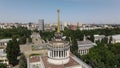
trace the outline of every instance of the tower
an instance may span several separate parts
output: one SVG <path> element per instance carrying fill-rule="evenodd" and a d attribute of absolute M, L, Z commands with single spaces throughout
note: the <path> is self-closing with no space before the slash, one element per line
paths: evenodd
<path fill-rule="evenodd" d="M 44 19 L 39 19 L 38 22 L 38 26 L 39 24 L 38 30 L 40 30 L 44 31 Z"/>
<path fill-rule="evenodd" d="M 60 33 L 60 10 L 59 9 L 57 10 L 58 16 L 58 21 L 57 32 Z"/>
<path fill-rule="evenodd" d="M 70 58 L 69 59 L 70 54 L 69 56 L 70 48 L 70 43 L 69 42 L 62 39 L 62 35 L 63 35 L 60 31 L 60 10 L 59 9 L 57 10 L 58 16 L 58 23 L 56 24 L 58 24 L 57 28 L 57 32 L 55 33 L 55 37 L 50 41 L 49 41 L 47 46 L 48 50 L 48 62 L 52 64 L 57 65 L 67 64 L 69 62 Z"/>

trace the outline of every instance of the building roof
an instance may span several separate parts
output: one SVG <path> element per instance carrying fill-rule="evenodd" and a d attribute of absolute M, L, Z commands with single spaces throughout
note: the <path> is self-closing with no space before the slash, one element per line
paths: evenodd
<path fill-rule="evenodd" d="M 104 35 L 94 35 L 94 38 L 97 39 L 104 38 L 106 36 Z"/>
<path fill-rule="evenodd" d="M 64 64 L 64 65 L 54 65 L 54 64 L 51 64 L 48 62 L 48 57 L 47 56 L 34 56 L 34 57 L 27 58 L 29 59 L 27 63 L 28 63 L 28 66 L 30 66 L 29 64 L 32 63 L 40 62 L 39 64 L 40 64 L 40 68 L 92 68 L 91 66 L 88 65 L 79 59 L 79 58 L 78 58 L 74 55 L 72 53 L 70 53 L 70 61 L 67 64 Z M 29 67 L 28 68 L 29 68 Z"/>
<path fill-rule="evenodd" d="M 80 64 L 70 57 L 70 59 L 69 63 L 62 65 L 55 65 L 48 63 L 47 58 L 49 57 L 45 56 L 43 57 L 42 58 L 43 62 L 45 66 L 45 68 L 68 68 L 66 67 L 70 68 L 74 66 L 80 65 Z"/>
<path fill-rule="evenodd" d="M 9 38 L 7 39 L 0 39 L 0 42 L 8 42 L 13 39 Z"/>
<path fill-rule="evenodd" d="M 119 40 L 120 40 L 120 34 L 116 35 L 112 35 L 112 39 Z"/>
<path fill-rule="evenodd" d="M 80 46 L 90 46 L 93 45 L 91 46 L 95 45 L 96 45 L 96 44 L 89 40 L 84 40 L 86 41 L 77 41 L 79 47 Z"/>
<path fill-rule="evenodd" d="M 30 64 L 31 63 L 36 62 L 40 62 L 40 57 L 38 56 L 31 56 L 29 59 Z"/>

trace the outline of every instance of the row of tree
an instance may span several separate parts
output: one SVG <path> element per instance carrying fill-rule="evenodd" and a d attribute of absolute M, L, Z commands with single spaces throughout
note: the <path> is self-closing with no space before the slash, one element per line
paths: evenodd
<path fill-rule="evenodd" d="M 108 36 L 118 34 L 120 34 L 120 28 L 114 28 L 110 29 L 106 28 L 107 29 L 102 29 L 88 30 L 82 30 L 82 31 L 78 29 L 76 30 L 70 30 L 67 28 L 66 27 L 64 31 L 62 31 L 64 36 L 68 36 L 67 37 L 66 41 L 67 39 L 68 41 L 70 36 L 72 39 L 83 40 L 84 35 L 89 36 L 91 37 L 89 38 L 92 42 L 94 40 L 93 35 L 96 34 Z M 54 36 L 54 32 L 56 31 L 50 31 L 52 32 L 47 31 L 43 31 L 43 33 L 41 30 L 40 34 L 42 38 L 46 40 L 47 38 L 49 40 L 50 39 Z"/>
<path fill-rule="evenodd" d="M 22 27 L 18 27 L 16 28 L 15 26 L 14 28 L 8 29 L 4 29 L 0 28 L 0 39 L 5 38 L 10 38 L 14 35 L 18 37 L 20 37 L 24 36 L 29 37 L 30 33 L 31 35 L 31 30 L 26 29 L 28 28 Z"/>
<path fill-rule="evenodd" d="M 15 26 L 14 28 L 8 29 L 1 29 L 0 27 L 0 39 L 9 38 L 13 37 L 13 36 L 19 39 L 19 43 L 21 44 L 25 44 L 27 42 L 32 42 L 30 35 L 31 35 L 32 31 L 27 29 L 28 28 L 22 27 L 18 27 L 16 28 Z M 29 39 L 28 40 L 28 41 L 25 40 Z"/>

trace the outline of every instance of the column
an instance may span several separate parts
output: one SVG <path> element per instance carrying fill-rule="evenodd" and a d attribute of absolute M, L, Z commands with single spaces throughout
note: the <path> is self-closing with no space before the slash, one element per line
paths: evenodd
<path fill-rule="evenodd" d="M 84 53 L 85 55 L 85 51 L 84 49 Z"/>
<path fill-rule="evenodd" d="M 82 51 L 81 56 L 83 54 L 83 50 L 80 51 Z"/>
<path fill-rule="evenodd" d="M 53 52 L 53 58 L 55 56 L 54 53 L 54 49 Z"/>
<path fill-rule="evenodd" d="M 48 51 L 48 57 L 50 57 L 50 51 Z"/>
<path fill-rule="evenodd" d="M 67 50 L 66 52 L 66 56 L 68 57 Z"/>
<path fill-rule="evenodd" d="M 51 51 L 51 55 L 53 58 L 53 51 Z"/>
<path fill-rule="evenodd" d="M 69 50 L 67 50 L 67 57 L 69 57 Z"/>
<path fill-rule="evenodd" d="M 64 50 L 63 53 L 63 57 L 65 57 L 64 54 Z"/>
<path fill-rule="evenodd" d="M 66 56 L 66 49 L 65 51 L 65 58 Z"/>
<path fill-rule="evenodd" d="M 53 57 L 53 49 L 52 51 L 52 59 Z"/>
<path fill-rule="evenodd" d="M 81 50 L 79 50 L 80 55 L 81 54 Z"/>
<path fill-rule="evenodd" d="M 65 57 L 65 49 L 63 52 L 63 57 Z"/>
<path fill-rule="evenodd" d="M 49 51 L 50 55 L 51 58 L 51 51 Z"/>
<path fill-rule="evenodd" d="M 84 55 L 84 51 L 83 49 L 83 53 Z"/>

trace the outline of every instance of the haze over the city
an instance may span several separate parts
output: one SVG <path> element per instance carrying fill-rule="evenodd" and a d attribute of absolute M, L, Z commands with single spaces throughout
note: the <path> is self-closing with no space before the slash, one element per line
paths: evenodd
<path fill-rule="evenodd" d="M 22 23 L 31 22 L 37 22 L 39 18 L 40 19 L 44 19 L 46 23 L 52 22 L 56 22 L 57 20 L 57 15 L 56 10 L 59 8 L 61 11 L 61 21 L 68 22 L 72 22 L 72 23 L 76 22 L 85 23 L 98 23 L 96 24 L 103 23 L 101 24 L 107 23 L 112 24 L 116 23 L 120 23 L 120 5 L 120 0 L 0 0 L 0 22 L 24 22 Z"/>

